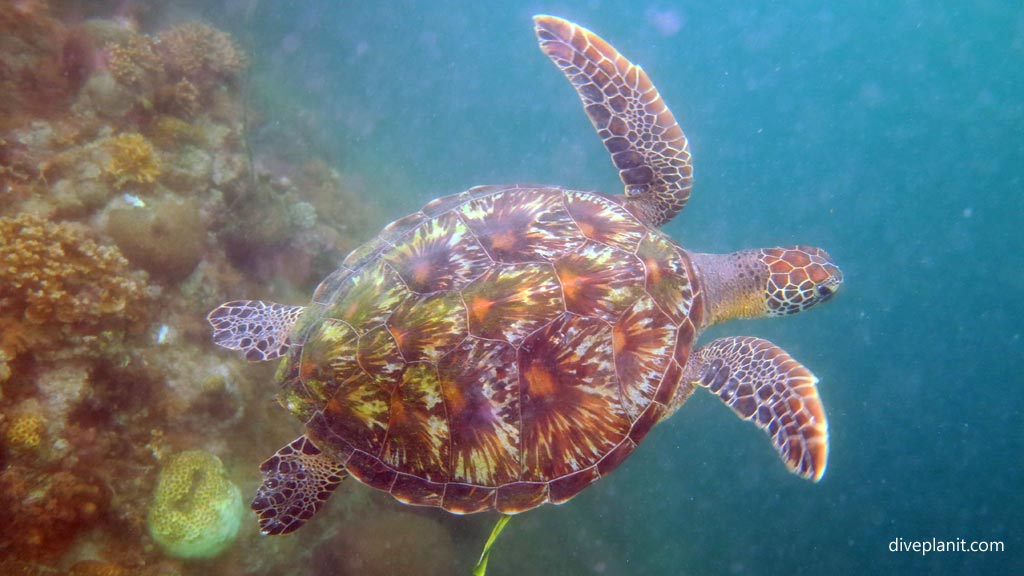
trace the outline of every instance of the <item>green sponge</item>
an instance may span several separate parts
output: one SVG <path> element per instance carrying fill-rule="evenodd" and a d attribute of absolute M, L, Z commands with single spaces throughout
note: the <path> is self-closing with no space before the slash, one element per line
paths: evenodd
<path fill-rule="evenodd" d="M 236 537 L 244 510 L 239 489 L 227 478 L 220 458 L 201 450 L 189 450 L 170 457 L 161 472 L 153 501 L 148 512 L 148 526 L 151 535 L 167 554 L 181 558 L 213 558 L 224 550 Z"/>

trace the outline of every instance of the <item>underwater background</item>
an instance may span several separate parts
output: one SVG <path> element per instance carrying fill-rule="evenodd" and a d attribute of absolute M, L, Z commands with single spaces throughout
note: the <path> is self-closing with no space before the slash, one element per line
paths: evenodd
<path fill-rule="evenodd" d="M 1024 572 L 1024 376 L 1024 256 L 1024 7 L 1018 2 L 542 2 L 186 2 L 11 0 L 0 3 L 0 560 L 0 574 L 149 575 L 250 574 L 468 574 L 495 519 L 489 515 L 462 517 L 404 506 L 353 481 L 343 485 L 316 518 L 290 537 L 261 537 L 246 506 L 259 483 L 258 464 L 301 432 L 301 425 L 273 402 L 274 366 L 251 365 L 211 344 L 205 314 L 224 300 L 258 297 L 300 305 L 345 255 L 385 225 L 437 197 L 487 183 L 532 182 L 618 193 L 622 186 L 571 87 L 536 47 L 530 16 L 550 12 L 596 31 L 649 73 L 689 138 L 697 178 L 689 205 L 663 229 L 689 249 L 712 252 L 801 243 L 824 246 L 844 270 L 845 286 L 830 304 L 791 318 L 728 323 L 703 336 L 753 334 L 776 342 L 816 373 L 831 428 L 830 462 L 824 480 L 813 485 L 787 472 L 761 431 L 741 423 L 708 394 L 696 394 L 675 417 L 657 427 L 624 465 L 562 507 L 546 506 L 513 519 L 493 550 L 488 574 L 1010 574 Z M 1003 543 L 1004 551 L 916 553 L 889 549 L 931 539 Z M 180 546 L 189 530 L 202 532 L 202 545 Z M 185 497 L 189 510 L 166 505 Z"/>

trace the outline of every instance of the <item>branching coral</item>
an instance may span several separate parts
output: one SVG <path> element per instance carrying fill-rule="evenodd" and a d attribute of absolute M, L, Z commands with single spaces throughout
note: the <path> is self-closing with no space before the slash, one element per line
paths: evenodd
<path fill-rule="evenodd" d="M 246 56 L 233 40 L 230 35 L 205 24 L 197 22 L 191 22 L 174 27 L 158 36 L 159 49 L 164 58 L 165 68 L 174 76 L 187 79 L 198 86 L 207 86 L 215 83 L 234 80 L 245 68 L 247 64 Z"/>
<path fill-rule="evenodd" d="M 109 141 L 111 158 L 106 167 L 107 172 L 115 179 L 115 185 L 119 189 L 130 183 L 145 185 L 153 184 L 160 173 L 160 169 L 155 150 L 145 137 L 137 133 L 120 134 Z"/>
<path fill-rule="evenodd" d="M 163 74 L 163 63 L 156 51 L 154 42 L 149 36 L 133 34 L 121 42 L 108 46 L 110 72 L 119 83 L 129 87 L 139 87 Z"/>
<path fill-rule="evenodd" d="M 0 319 L 24 320 L 32 324 L 55 324 L 72 325 L 76 330 L 103 329 L 137 319 L 141 316 L 142 304 L 147 300 L 145 280 L 131 272 L 127 261 L 116 247 L 98 245 L 81 228 L 65 223 L 56 224 L 29 214 L 0 219 L 0 268 Z"/>
<path fill-rule="evenodd" d="M 196 116 L 200 110 L 200 93 L 197 87 L 185 77 L 175 83 L 161 87 L 157 94 L 157 104 L 159 108 L 168 112 L 182 117 L 189 118 Z"/>

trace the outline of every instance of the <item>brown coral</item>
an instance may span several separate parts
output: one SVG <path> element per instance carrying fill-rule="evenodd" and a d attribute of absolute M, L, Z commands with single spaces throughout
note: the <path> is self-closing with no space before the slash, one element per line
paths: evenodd
<path fill-rule="evenodd" d="M 161 87 L 157 94 L 157 104 L 159 108 L 175 115 L 187 118 L 195 117 L 200 112 L 200 93 L 197 87 L 185 77 L 175 83 Z"/>
<path fill-rule="evenodd" d="M 127 261 L 116 247 L 98 245 L 79 227 L 65 223 L 55 224 L 30 214 L 22 214 L 16 217 L 0 218 L 0 236 L 4 241 L 0 246 L 0 309 L 4 318 L 16 321 L 24 319 L 32 324 L 70 324 L 75 330 L 109 328 L 112 323 L 119 325 L 139 317 L 142 303 L 147 299 L 145 281 L 131 272 Z"/>
<path fill-rule="evenodd" d="M 83 471 L 43 471 L 12 464 L 0 471 L 0 509 L 4 509 L 4 522 L 0 523 L 0 548 L 16 557 L 34 559 L 51 557 L 66 550 L 79 534 L 100 521 L 107 512 L 111 496 L 109 489 L 90 473 Z"/>
<path fill-rule="evenodd" d="M 151 123 L 147 132 L 154 143 L 164 149 L 172 149 L 186 145 L 201 146 L 205 143 L 205 137 L 200 127 L 189 123 L 177 117 L 168 115 L 160 115 Z"/>
<path fill-rule="evenodd" d="M 64 75 L 69 69 L 62 69 L 62 40 L 66 33 L 64 25 L 52 15 L 48 3 L 37 0 L 21 0 L 17 2 L 5 1 L 0 3 L 0 98 L 0 130 L 6 130 L 17 126 L 24 122 L 27 115 L 49 115 L 66 104 L 74 74 Z"/>
<path fill-rule="evenodd" d="M 122 85 L 130 87 L 139 87 L 159 77 L 163 72 L 163 62 L 155 50 L 155 43 L 149 36 L 133 34 L 121 42 L 108 46 L 109 60 L 109 68 L 112 75 Z"/>
<path fill-rule="evenodd" d="M 128 576 L 132 572 L 121 565 L 110 562 L 98 560 L 84 560 L 75 563 L 71 568 L 69 572 L 69 576 Z"/>
<path fill-rule="evenodd" d="M 107 172 L 114 178 L 116 187 L 120 189 L 131 183 L 142 185 L 151 185 L 161 173 L 155 150 L 145 137 L 137 133 L 120 134 L 109 141 L 111 158 L 106 167 Z"/>
<path fill-rule="evenodd" d="M 228 34 L 201 22 L 191 22 L 174 27 L 158 36 L 160 52 L 163 56 L 166 69 L 174 76 L 187 79 L 198 86 L 209 86 L 213 84 L 236 79 L 247 65 L 247 57 Z"/>

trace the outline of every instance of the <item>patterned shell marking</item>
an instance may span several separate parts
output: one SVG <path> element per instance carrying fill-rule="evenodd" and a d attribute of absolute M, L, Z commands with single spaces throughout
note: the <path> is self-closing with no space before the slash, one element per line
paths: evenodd
<path fill-rule="evenodd" d="M 303 324 L 304 345 L 291 353 L 280 401 L 308 423 L 310 437 L 358 479 L 411 504 L 439 506 L 457 514 L 493 509 L 514 514 L 547 502 L 562 503 L 623 461 L 663 414 L 680 381 L 702 308 L 687 255 L 659 232 L 644 225 L 612 198 L 553 187 L 481 187 L 434 201 L 419 212 L 392 224 L 321 284 Z"/>

